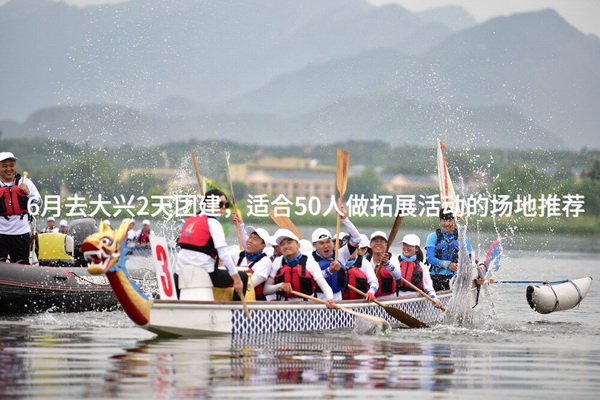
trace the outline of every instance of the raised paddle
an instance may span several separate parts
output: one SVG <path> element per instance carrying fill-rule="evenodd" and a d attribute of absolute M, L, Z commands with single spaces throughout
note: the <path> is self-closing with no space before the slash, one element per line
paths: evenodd
<path fill-rule="evenodd" d="M 429 327 L 427 324 L 419 320 L 407 313 L 399 309 L 394 307 L 388 306 L 375 299 L 374 298 L 373 302 L 381 307 L 391 316 L 406 325 L 412 328 L 424 328 Z M 348 289 L 349 288 L 364 297 L 366 297 L 365 293 L 351 285 L 348 285 Z"/>
<path fill-rule="evenodd" d="M 230 154 L 228 153 L 226 154 L 227 172 L 227 178 L 229 183 L 232 203 L 233 207 L 233 212 L 238 215 L 238 210 L 233 189 L 233 185 L 230 174 L 229 161 Z M 244 246 L 242 242 L 242 237 L 240 227 L 240 225 L 236 222 L 235 224 L 237 233 L 238 241 L 239 246 L 240 250 L 244 250 Z"/>
<path fill-rule="evenodd" d="M 348 178 L 349 160 L 349 153 L 340 148 L 337 149 L 336 172 L 336 186 L 339 194 L 338 201 L 338 209 L 342 207 L 343 197 L 346 191 Z M 335 249 L 335 259 L 338 260 L 339 254 L 339 242 L 340 244 L 339 236 L 341 228 L 341 217 L 338 212 L 336 224 Z"/>
<path fill-rule="evenodd" d="M 387 323 L 387 321 L 379 317 L 369 315 L 356 312 L 352 310 L 346 308 L 334 303 L 334 307 L 340 310 L 351 314 L 356 316 L 378 324 L 383 324 Z M 320 303 L 327 304 L 326 301 L 303 293 L 291 290 L 291 293 L 298 297 L 300 297 Z"/>
<path fill-rule="evenodd" d="M 273 221 L 278 227 L 283 229 L 287 229 L 296 234 L 299 239 L 302 239 L 302 235 L 290 218 L 286 216 L 282 215 L 275 215 L 273 209 L 269 210 L 269 215 Z"/>
<path fill-rule="evenodd" d="M 199 170 L 195 153 L 191 153 L 191 158 L 196 178 L 199 191 L 202 196 L 204 196 L 204 190 Z"/>

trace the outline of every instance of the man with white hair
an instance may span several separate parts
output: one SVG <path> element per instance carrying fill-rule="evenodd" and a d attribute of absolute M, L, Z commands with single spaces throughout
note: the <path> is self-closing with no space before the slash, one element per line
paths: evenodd
<path fill-rule="evenodd" d="M 323 296 L 327 303 L 328 308 L 334 306 L 332 289 L 329 286 L 324 278 L 319 266 L 312 257 L 305 255 L 300 252 L 300 240 L 292 231 L 285 229 L 280 229 L 274 239 L 282 252 L 282 256 L 277 257 L 273 262 L 271 272 L 269 277 L 265 284 L 264 291 L 266 295 L 282 292 L 278 297 L 287 300 L 302 300 L 302 298 L 296 297 L 291 291 L 296 291 L 309 295 L 313 294 L 317 286 L 321 289 Z"/>
<path fill-rule="evenodd" d="M 18 174 L 16 170 L 17 159 L 12 152 L 0 152 L 0 260 L 5 260 L 9 257 L 12 263 L 29 263 L 31 236 L 30 220 L 28 214 L 29 204 L 42 205 L 42 200 L 38 190 L 31 180 Z"/>

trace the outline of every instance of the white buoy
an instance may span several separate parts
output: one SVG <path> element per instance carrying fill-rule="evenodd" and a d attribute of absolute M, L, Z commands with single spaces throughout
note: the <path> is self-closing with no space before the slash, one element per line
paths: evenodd
<path fill-rule="evenodd" d="M 546 314 L 563 310 L 571 309 L 580 304 L 587 294 L 591 285 L 592 280 L 591 276 L 559 283 L 549 284 L 531 285 L 527 287 L 526 293 L 527 301 L 532 309 L 542 314 Z"/>

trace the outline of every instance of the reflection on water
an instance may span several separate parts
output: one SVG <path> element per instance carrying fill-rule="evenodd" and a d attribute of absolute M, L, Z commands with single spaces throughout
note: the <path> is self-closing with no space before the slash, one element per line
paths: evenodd
<path fill-rule="evenodd" d="M 0 316 L 0 398 L 150 398 L 163 399 L 186 398 L 283 398 L 395 399 L 403 394 L 411 398 L 468 398 L 505 399 L 510 398 L 595 399 L 600 388 L 600 318 L 600 296 L 595 282 L 581 305 L 575 309 L 544 315 L 533 312 L 525 301 L 525 285 L 498 285 L 488 288 L 494 304 L 494 317 L 491 323 L 476 327 L 441 324 L 425 329 L 395 329 L 384 336 L 358 334 L 350 329 L 332 332 L 290 333 L 158 340 L 151 334 L 135 327 L 122 312 L 62 314 L 48 313 L 24 316 Z M 532 252 L 514 252 L 498 273 L 498 279 L 545 279 L 576 278 L 595 274 L 598 269 L 597 257 L 579 258 L 575 264 L 569 254 L 559 254 L 553 260 Z"/>

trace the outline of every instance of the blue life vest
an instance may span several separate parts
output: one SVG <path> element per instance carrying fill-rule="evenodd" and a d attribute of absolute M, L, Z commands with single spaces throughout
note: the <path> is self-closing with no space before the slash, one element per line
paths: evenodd
<path fill-rule="evenodd" d="M 454 230 L 452 239 L 446 239 L 440 228 L 436 230 L 437 242 L 435 248 L 435 252 L 436 258 L 446 261 L 454 262 L 454 263 L 458 262 L 459 245 L 458 236 L 458 230 Z"/>
<path fill-rule="evenodd" d="M 347 287 L 347 277 L 346 272 L 342 267 L 340 270 L 333 273 L 329 276 L 325 278 L 327 282 L 332 289 L 333 293 L 336 293 L 343 290 Z M 328 268 L 334 260 L 332 259 L 326 259 L 320 256 L 315 250 L 313 254 L 314 259 L 317 261 L 322 271 Z M 321 292 L 320 287 L 317 287 L 317 292 Z"/>

